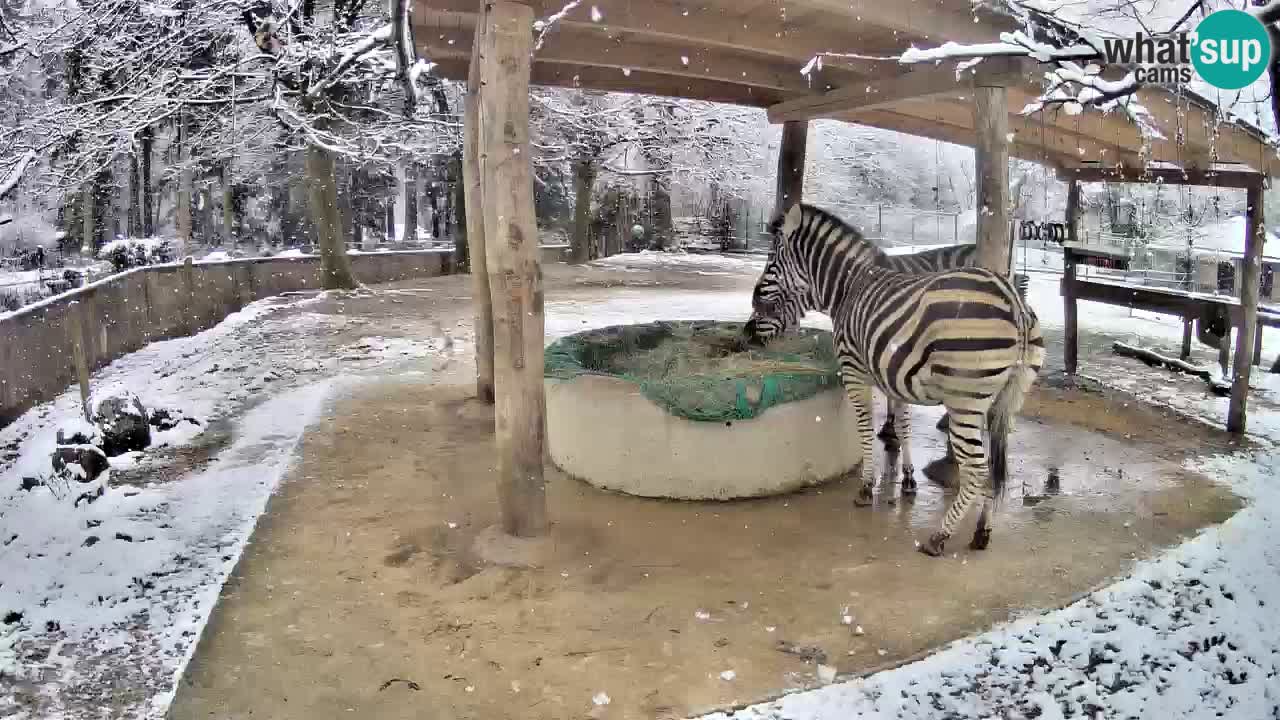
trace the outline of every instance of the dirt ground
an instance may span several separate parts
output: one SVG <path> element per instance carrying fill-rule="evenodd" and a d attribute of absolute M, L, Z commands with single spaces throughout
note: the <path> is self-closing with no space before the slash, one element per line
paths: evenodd
<path fill-rule="evenodd" d="M 1209 453 L 1230 443 L 1224 433 L 1173 418 L 1124 396 L 1067 386 L 1048 377 L 1029 400 L 1011 445 L 1013 485 L 990 549 L 979 554 L 965 548 L 972 516 L 943 559 L 926 558 L 913 548 L 939 521 L 948 493 L 924 480 L 915 501 L 895 503 L 896 488 L 883 489 L 873 509 L 854 508 L 851 483 L 839 482 L 785 497 L 729 503 L 663 502 L 604 493 L 547 468 L 553 556 L 543 569 L 485 568 L 472 554 L 473 539 L 497 519 L 491 413 L 471 397 L 469 362 L 455 360 L 422 373 L 369 379 L 341 399 L 309 435 L 289 479 L 274 497 L 216 610 L 174 702 L 171 718 L 207 718 L 678 718 L 819 683 L 819 662 L 850 675 L 893 664 L 1021 613 L 1058 606 L 1120 574 L 1134 561 L 1230 515 L 1240 504 L 1220 487 L 1180 468 L 1188 446 Z M 406 321 L 405 332 L 467 327 L 464 279 L 447 278 L 398 296 L 351 300 L 327 310 Z M 605 297 L 617 274 L 558 270 L 548 276 L 549 296 Z M 918 466 L 942 452 L 936 412 L 917 412 L 913 437 Z M 689 275 L 673 282 L 709 290 L 737 288 L 741 279 Z M 640 284 L 668 282 L 639 274 L 626 282 Z"/>

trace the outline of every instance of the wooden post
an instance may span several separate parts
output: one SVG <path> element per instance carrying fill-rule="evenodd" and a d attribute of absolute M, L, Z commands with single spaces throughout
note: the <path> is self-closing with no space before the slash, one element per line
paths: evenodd
<path fill-rule="evenodd" d="M 1263 331 L 1264 325 L 1260 322 L 1256 324 L 1256 333 L 1253 350 L 1252 361 L 1252 365 L 1256 366 L 1260 366 L 1262 361 L 1262 353 Z"/>
<path fill-rule="evenodd" d="M 1247 188 L 1246 236 L 1240 297 L 1241 311 L 1234 362 L 1234 376 L 1231 392 L 1227 426 L 1228 431 L 1237 434 L 1243 434 L 1246 428 L 1247 410 L 1247 398 L 1257 325 L 1257 307 L 1259 298 L 1261 274 L 1261 257 L 1265 240 L 1263 201 L 1263 188 L 1260 182 Z"/>
<path fill-rule="evenodd" d="M 480 164 L 478 107 L 480 87 L 479 63 L 485 25 L 484 21 L 477 21 L 467 91 L 464 100 L 464 132 L 463 177 L 468 260 L 473 294 L 477 397 L 488 404 L 494 404 L 494 344 L 493 311 L 487 267 L 484 219 L 483 186 Z"/>
<path fill-rule="evenodd" d="M 774 213 L 783 214 L 795 203 L 802 201 L 806 158 L 808 121 L 788 121 L 783 124 L 783 129 L 778 158 Z"/>
<path fill-rule="evenodd" d="M 543 473 L 545 424 L 543 291 L 535 216 L 529 130 L 529 88 L 531 64 L 533 10 L 528 6 L 505 0 L 487 5 L 479 60 L 478 127 L 479 166 L 482 182 L 484 245 L 494 317 L 494 385 L 496 401 L 495 428 L 497 437 L 499 498 L 503 532 L 516 537 L 533 537 L 546 533 L 547 521 Z"/>
<path fill-rule="evenodd" d="M 68 305 L 68 332 L 71 345 L 74 366 L 80 390 L 83 417 L 88 423 L 92 421 L 89 404 L 90 390 L 90 372 L 85 337 L 85 307 L 82 302 L 74 301 Z"/>
<path fill-rule="evenodd" d="M 975 165 L 977 180 L 977 242 L 979 262 L 982 266 L 997 272 L 1008 274 L 1011 251 L 1009 244 L 1009 192 L 1008 188 L 1009 128 L 1007 90 L 1004 86 L 984 85 L 981 73 L 974 88 L 975 104 Z"/>
<path fill-rule="evenodd" d="M 1180 359 L 1185 360 L 1189 360 L 1191 355 L 1192 349 L 1193 329 L 1194 319 L 1189 317 L 1183 317 L 1183 333 Z"/>
<path fill-rule="evenodd" d="M 1066 374 L 1076 374 L 1078 367 L 1078 324 L 1076 290 L 1075 286 L 1076 276 L 1076 262 L 1071 248 L 1064 249 L 1064 273 L 1060 290 L 1064 300 L 1064 363 Z M 1079 182 L 1072 180 L 1068 182 L 1066 212 L 1068 243 L 1076 243 L 1078 239 L 1077 221 L 1080 198 Z"/>

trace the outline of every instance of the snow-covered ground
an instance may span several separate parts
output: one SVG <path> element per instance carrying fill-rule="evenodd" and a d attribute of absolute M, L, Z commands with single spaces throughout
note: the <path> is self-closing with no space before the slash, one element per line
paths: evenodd
<path fill-rule="evenodd" d="M 1132 575 L 1059 611 L 1019 619 L 953 645 L 923 660 L 870 676 L 792 695 L 733 713 L 707 715 L 704 720 L 810 720 L 978 718 L 1022 719 L 1099 718 L 1274 718 L 1280 707 L 1280 618 L 1273 605 L 1280 596 L 1280 551 L 1272 539 L 1280 522 L 1280 489 L 1273 482 L 1280 467 L 1273 451 L 1210 459 L 1196 469 L 1228 483 L 1251 504 L 1226 522 L 1136 568 Z"/>
<path fill-rule="evenodd" d="M 0 466 L 0 707 L 3 717 L 56 718 L 80 696 L 98 697 L 103 686 L 128 688 L 111 717 L 159 717 L 225 580 L 238 558 L 264 505 L 288 466 L 295 446 L 333 388 L 365 372 L 448 352 L 445 339 L 365 336 L 337 346 L 325 339 L 343 331 L 360 333 L 360 319 L 304 311 L 311 299 L 268 299 L 251 305 L 197 336 L 155 343 L 113 363 L 94 375 L 95 395 L 116 386 L 135 392 L 149 409 L 175 410 L 196 421 L 156 434 L 148 451 L 111 458 L 111 472 L 130 477 L 94 503 L 77 508 L 45 487 L 21 490 L 22 479 L 47 476 L 57 428 L 79 425 L 79 395 L 72 389 L 0 431 L 0 447 L 17 453 Z M 211 443 L 212 462 L 205 467 L 168 469 L 164 458 L 192 441 Z"/>
<path fill-rule="evenodd" d="M 384 372 L 393 364 L 463 351 L 446 338 L 386 337 L 365 330 L 359 317 L 308 312 L 309 299 L 292 297 L 258 302 L 197 336 L 153 344 L 99 371 L 94 383 L 132 388 L 148 406 L 178 410 L 200 421 L 157 436 L 157 444 L 177 447 L 224 437 L 209 461 L 175 477 L 151 477 L 152 452 L 113 459 L 113 471 L 128 479 L 89 507 L 73 511 L 44 490 L 17 491 L 21 478 L 46 472 L 55 428 L 77 417 L 79 398 L 72 390 L 0 431 L 0 450 L 17 448 L 17 456 L 0 464 L 0 626 L 0 716 L 54 718 L 88 688 L 126 687 L 113 712 L 120 717 L 160 716 L 217 596 L 300 438 L 341 382 L 336 376 Z M 1233 486 L 1251 505 L 1224 525 L 1135 568 L 1132 576 L 1061 611 L 1019 619 L 916 663 L 860 680 L 842 682 L 739 711 L 738 718 L 818 720 L 870 717 L 1214 717 L 1266 718 L 1280 700 L 1280 683 L 1275 679 L 1280 623 L 1265 604 L 1280 594 L 1280 554 L 1270 542 L 1280 511 L 1280 489 L 1268 482 L 1280 469 L 1274 449 L 1280 430 L 1274 413 L 1254 412 L 1250 425 L 1264 451 L 1205 460 L 1196 469 Z M 745 318 L 750 308 L 748 292 L 662 291 L 620 286 L 599 302 L 557 298 L 547 302 L 547 340 L 590 327 L 664 319 Z M 1181 323 L 1171 318 L 1085 302 L 1080 314 L 1085 331 L 1103 339 L 1166 347 L 1180 344 Z M 751 277 L 764 265 L 760 257 L 640 253 L 594 262 L 595 267 L 617 272 L 647 270 Z M 1048 333 L 1060 332 L 1063 316 L 1055 277 L 1034 276 L 1029 297 Z M 1174 390 L 1171 384 L 1165 402 L 1218 425 L 1225 416 L 1225 399 Z M 1164 388 L 1150 386 L 1150 374 L 1114 372 L 1122 361 L 1100 365 L 1081 370 L 1113 385 L 1147 382 L 1129 389 L 1161 401 Z M 1258 371 L 1260 392 L 1280 406 L 1280 384 Z M 1264 348 L 1268 358 L 1280 353 L 1280 334 L 1271 334 Z M 811 315 L 805 324 L 829 326 L 824 317 Z"/>
<path fill-rule="evenodd" d="M 764 255 L 724 255 L 713 253 L 691 253 L 642 250 L 636 253 L 625 253 L 592 261 L 592 266 L 621 271 L 643 272 L 652 271 L 669 271 L 702 274 L 730 275 L 757 273 L 763 269 L 765 262 Z"/>

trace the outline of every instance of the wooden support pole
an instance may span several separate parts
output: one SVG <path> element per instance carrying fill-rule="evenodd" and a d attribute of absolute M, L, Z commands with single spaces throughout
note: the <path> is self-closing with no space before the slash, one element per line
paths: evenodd
<path fill-rule="evenodd" d="M 1076 278 L 1076 266 L 1075 257 L 1071 249 L 1067 248 L 1064 252 L 1064 273 L 1060 290 L 1064 300 L 1064 363 L 1066 374 L 1076 374 L 1078 367 L 1078 327 L 1077 304 L 1075 284 Z M 1068 181 L 1068 188 L 1066 212 L 1068 243 L 1078 242 L 1078 228 L 1077 223 L 1080 198 L 1079 182 Z"/>
<path fill-rule="evenodd" d="M 500 0 L 487 5 L 479 60 L 478 127 L 479 168 L 482 180 L 484 243 L 494 319 L 495 432 L 497 437 L 499 498 L 502 529 L 508 535 L 531 538 L 546 533 L 547 521 L 543 472 L 545 424 L 543 291 L 533 197 L 532 156 L 529 133 L 529 89 L 531 65 L 533 11 L 529 6 Z"/>
<path fill-rule="evenodd" d="M 464 134 L 463 175 L 468 261 L 473 293 L 477 396 L 483 403 L 494 404 L 494 350 L 493 310 L 487 269 L 484 218 L 483 188 L 478 144 L 479 134 L 479 119 L 478 108 L 480 84 L 479 61 L 485 23 L 477 22 L 468 85 L 464 101 Z"/>
<path fill-rule="evenodd" d="M 1265 240 L 1263 201 L 1263 188 L 1261 183 L 1256 183 L 1247 189 L 1246 235 L 1240 298 L 1241 306 L 1241 323 L 1238 329 L 1236 350 L 1234 360 L 1234 376 L 1228 413 L 1227 430 L 1232 433 L 1243 434 L 1246 428 L 1247 410 L 1247 398 L 1257 325 L 1257 308 L 1260 290 L 1261 272 L 1261 257 Z"/>
<path fill-rule="evenodd" d="M 784 214 L 795 203 L 802 201 L 807 144 L 808 122 L 802 120 L 784 122 L 778 158 L 774 214 Z"/>
<path fill-rule="evenodd" d="M 979 262 L 982 266 L 997 272 L 1008 274 L 1010 270 L 1011 248 L 1009 241 L 1009 193 L 1008 186 L 1009 128 L 1007 88 L 992 83 L 988 84 L 980 74 L 974 91 L 975 101 L 975 165 L 977 180 L 977 242 Z"/>
<path fill-rule="evenodd" d="M 1264 326 L 1260 321 L 1256 327 L 1256 333 L 1253 350 L 1252 361 L 1252 365 L 1256 366 L 1260 366 L 1262 361 L 1262 352 L 1263 330 Z"/>
<path fill-rule="evenodd" d="M 1193 318 L 1187 317 L 1183 317 L 1183 334 L 1180 355 L 1180 359 L 1185 360 L 1189 360 L 1192 351 L 1193 329 L 1194 322 Z"/>

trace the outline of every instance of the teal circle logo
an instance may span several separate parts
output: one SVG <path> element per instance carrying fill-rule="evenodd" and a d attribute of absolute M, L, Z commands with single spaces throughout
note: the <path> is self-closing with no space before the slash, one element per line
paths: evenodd
<path fill-rule="evenodd" d="M 1228 9 L 1214 12 L 1203 19 L 1196 28 L 1197 37 L 1192 54 L 1193 65 L 1202 79 L 1209 84 L 1221 89 L 1234 90 L 1243 88 L 1258 80 L 1266 70 L 1272 55 L 1270 39 L 1264 26 L 1257 18 L 1241 10 Z"/>

